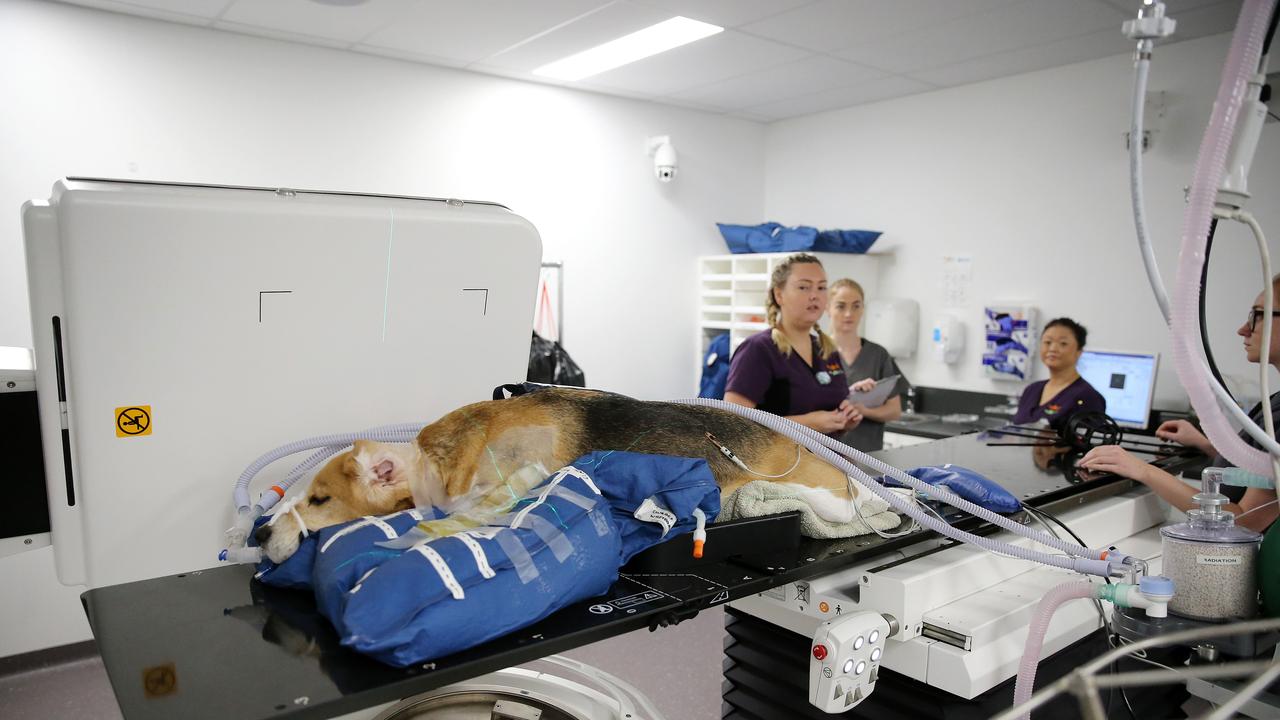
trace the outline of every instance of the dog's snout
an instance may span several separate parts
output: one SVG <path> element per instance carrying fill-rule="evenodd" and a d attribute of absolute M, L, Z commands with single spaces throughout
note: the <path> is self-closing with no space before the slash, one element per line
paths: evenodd
<path fill-rule="evenodd" d="M 268 541 L 273 531 L 272 527 L 268 525 L 263 525 L 254 532 L 254 538 L 260 546 L 264 546 Z"/>

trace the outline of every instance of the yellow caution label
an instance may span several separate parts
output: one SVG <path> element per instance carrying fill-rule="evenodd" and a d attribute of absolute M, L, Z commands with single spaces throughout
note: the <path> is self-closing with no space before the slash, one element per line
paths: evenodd
<path fill-rule="evenodd" d="M 119 407 L 115 409 L 116 436 L 121 438 L 152 435 L 152 417 L 151 406 L 146 405 Z"/>

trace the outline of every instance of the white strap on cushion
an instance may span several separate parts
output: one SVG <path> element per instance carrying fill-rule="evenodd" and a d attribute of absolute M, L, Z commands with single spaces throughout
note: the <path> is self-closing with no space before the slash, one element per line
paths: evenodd
<path fill-rule="evenodd" d="M 429 561 L 439 575 L 442 581 L 451 593 L 454 599 L 461 600 L 465 598 L 465 593 L 442 556 L 426 544 L 412 548 Z"/>

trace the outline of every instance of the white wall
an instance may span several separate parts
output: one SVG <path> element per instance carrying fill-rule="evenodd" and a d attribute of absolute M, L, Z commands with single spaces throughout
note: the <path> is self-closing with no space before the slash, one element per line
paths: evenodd
<path fill-rule="evenodd" d="M 1126 152 L 1122 136 L 1128 128 L 1132 70 L 1126 55 L 772 124 L 767 137 L 765 216 L 783 223 L 885 230 L 876 251 L 893 250 L 879 285 L 887 295 L 915 298 L 921 305 L 920 353 L 902 366 L 915 383 L 994 392 L 1016 392 L 1021 386 L 988 380 L 980 368 L 982 306 L 995 300 L 1023 300 L 1039 307 L 1043 320 L 1067 314 L 1089 328 L 1089 344 L 1098 348 L 1161 352 L 1163 361 L 1157 393 L 1158 405 L 1187 407 L 1172 364 L 1169 344 L 1140 262 L 1131 221 Z M 1157 48 L 1149 89 L 1166 91 L 1168 108 L 1145 160 L 1150 226 L 1166 281 L 1172 283 L 1181 229 L 1183 198 L 1219 79 L 1228 37 L 1218 36 Z M 1220 227 L 1212 259 L 1208 318 L 1215 355 L 1224 371 L 1248 386 L 1245 394 L 1257 398 L 1256 367 L 1245 363 L 1236 332 L 1262 282 L 1252 236 L 1239 225 Z M 943 255 L 971 255 L 973 272 L 969 305 L 960 309 L 967 326 L 967 347 L 961 364 L 945 367 L 930 355 L 927 335 L 943 305 Z M 1280 239 L 1280 124 L 1266 125 L 1250 179 L 1255 198 L 1249 205 L 1270 233 L 1273 257 Z"/>
<path fill-rule="evenodd" d="M 763 125 L 701 113 L 344 52 L 157 22 L 34 0 L 7 0 L 0 5 L 0 208 L 8 208 L 8 221 L 0 224 L 0 345 L 31 346 L 18 207 L 29 198 L 46 198 L 56 178 L 73 175 L 360 191 L 500 201 L 533 222 L 542 234 L 545 258 L 565 261 L 565 343 L 592 385 L 650 399 L 693 395 L 695 256 L 724 251 L 713 222 L 755 219 L 762 205 Z M 89 636 L 74 590 L 54 585 L 50 550 L 0 560 L 0 656 Z M 670 134 L 680 153 L 680 176 L 668 186 L 656 183 L 643 141 L 654 134 Z"/>

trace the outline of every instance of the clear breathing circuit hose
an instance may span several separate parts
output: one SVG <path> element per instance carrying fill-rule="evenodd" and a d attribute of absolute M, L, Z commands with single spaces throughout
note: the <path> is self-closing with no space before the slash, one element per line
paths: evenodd
<path fill-rule="evenodd" d="M 1235 465 L 1254 473 L 1266 475 L 1272 473 L 1272 461 L 1268 453 L 1251 448 L 1233 432 L 1215 397 L 1211 380 L 1202 373 L 1201 336 L 1198 321 L 1197 297 L 1208 230 L 1235 129 L 1250 80 L 1258 66 L 1269 20 L 1275 8 L 1275 0 L 1246 0 L 1233 37 L 1213 111 L 1200 148 L 1184 220 L 1180 258 L 1170 320 L 1173 338 L 1173 352 L 1177 373 L 1203 423 L 1206 434 L 1217 450 Z M 1262 444 L 1272 450 L 1274 439 L 1268 438 L 1272 444 Z"/>
<path fill-rule="evenodd" d="M 921 525 L 949 538 L 978 546 L 988 551 L 1087 574 L 1108 577 L 1111 573 L 1112 564 L 1124 556 L 1117 553 L 1109 559 L 1103 559 L 1103 552 L 1083 547 L 1031 528 L 974 504 L 943 488 L 929 485 L 879 460 L 793 421 L 767 412 L 722 401 L 703 398 L 672 401 L 678 404 L 698 405 L 717 408 L 754 421 L 800 444 L 884 500 L 897 511 L 908 516 Z M 940 500 L 1014 533 L 1067 554 L 1063 556 L 1033 550 L 956 529 L 942 519 L 922 511 L 912 502 L 891 491 L 854 464 L 851 459 L 894 478 L 916 491 Z"/>
<path fill-rule="evenodd" d="M 359 440 L 402 443 L 413 442 L 425 423 L 419 422 L 374 427 L 360 432 L 323 435 L 292 442 L 264 454 L 255 460 L 242 472 L 233 489 L 233 501 L 236 508 L 235 524 L 228 531 L 228 545 L 233 548 L 243 546 L 253 523 L 283 498 L 288 489 L 312 469 Z M 308 450 L 316 451 L 291 469 L 284 479 L 262 493 L 256 503 L 250 503 L 249 484 L 266 467 L 282 459 Z"/>
<path fill-rule="evenodd" d="M 1129 149 L 1130 185 L 1133 220 L 1143 265 L 1162 317 L 1170 326 L 1172 321 L 1171 305 L 1149 236 L 1145 204 L 1143 161 L 1144 114 L 1153 43 L 1150 39 L 1139 40 L 1135 57 L 1133 92 L 1131 98 L 1131 123 Z M 1224 388 L 1213 379 L 1207 361 L 1197 350 L 1194 360 L 1200 367 L 1201 374 L 1220 406 L 1227 411 L 1236 426 L 1240 427 L 1264 448 L 1273 454 L 1280 453 L 1280 446 L 1273 435 L 1258 426 L 1234 401 Z"/>

